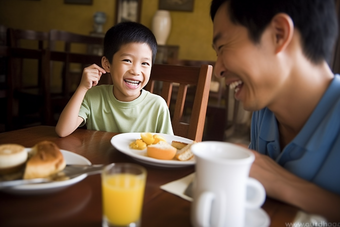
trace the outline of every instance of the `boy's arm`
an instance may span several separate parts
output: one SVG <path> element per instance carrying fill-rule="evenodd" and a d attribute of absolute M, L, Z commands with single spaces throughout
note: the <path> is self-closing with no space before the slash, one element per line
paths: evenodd
<path fill-rule="evenodd" d="M 69 135 L 70 134 L 81 124 L 83 120 L 82 118 L 78 116 L 81 104 L 85 95 L 87 91 L 86 89 L 79 87 L 78 87 L 73 95 L 63 110 L 59 118 L 58 122 L 56 126 L 56 132 L 60 137 L 64 137 Z"/>
<path fill-rule="evenodd" d="M 269 157 L 261 154 L 255 151 L 252 152 L 255 154 L 255 160 L 251 168 L 250 176 L 259 180 L 265 188 L 268 196 L 293 205 L 311 214 L 317 214 L 323 216 L 329 221 L 340 221 L 340 196 L 321 188 L 315 184 L 298 177 L 282 167 Z"/>
<path fill-rule="evenodd" d="M 78 87 L 73 95 L 65 107 L 61 114 L 56 127 L 56 132 L 60 137 L 64 137 L 69 135 L 82 123 L 83 119 L 78 116 L 81 105 L 83 100 L 86 93 L 92 86 L 96 86 L 102 74 L 107 72 L 97 65 L 94 64 L 84 69 L 80 85 Z"/>

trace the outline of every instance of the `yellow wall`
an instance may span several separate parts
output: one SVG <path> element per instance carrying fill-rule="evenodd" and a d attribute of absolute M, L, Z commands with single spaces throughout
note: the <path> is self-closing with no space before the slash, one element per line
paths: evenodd
<path fill-rule="evenodd" d="M 0 0 L 0 24 L 10 27 L 43 31 L 47 31 L 51 29 L 57 29 L 64 30 L 81 34 L 89 34 L 93 29 L 93 16 L 95 12 L 102 11 L 106 13 L 107 17 L 107 21 L 103 28 L 104 32 L 114 24 L 115 4 L 115 0 L 93 0 L 93 5 L 78 5 L 64 4 L 64 0 Z M 212 23 L 209 17 L 209 12 L 210 0 L 194 0 L 194 12 L 171 11 L 172 23 L 172 28 L 167 44 L 180 46 L 179 59 L 204 60 L 215 60 L 215 54 L 211 47 L 212 27 Z M 151 28 L 152 22 L 152 18 L 158 7 L 158 0 L 144 0 L 142 6 L 141 23 Z"/>
<path fill-rule="evenodd" d="M 106 29 L 113 25 L 113 14 L 115 7 L 115 1 L 111 0 L 93 0 L 93 5 L 82 5 L 64 4 L 64 0 L 36 0 L 38 1 L 30 0 L 0 0 L 0 23 L 10 27 L 25 29 L 30 29 L 34 30 L 47 31 L 51 29 L 58 29 L 83 34 L 87 34 L 92 31 L 93 15 L 96 11 L 104 11 L 107 15 L 108 21 L 103 28 Z"/>
<path fill-rule="evenodd" d="M 172 20 L 172 28 L 166 44 L 180 46 L 179 57 L 180 59 L 203 60 L 215 61 L 216 55 L 212 48 L 212 23 L 209 16 L 210 0 L 194 0 L 194 8 L 193 12 L 171 11 L 170 12 Z M 152 18 L 158 7 L 158 0 L 144 0 L 142 10 L 142 16 L 141 23 L 151 28 L 152 22 Z"/>

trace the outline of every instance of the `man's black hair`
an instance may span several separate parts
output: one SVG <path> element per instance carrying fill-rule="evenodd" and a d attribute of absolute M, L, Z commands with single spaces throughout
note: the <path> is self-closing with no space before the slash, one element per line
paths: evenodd
<path fill-rule="evenodd" d="M 211 19 L 214 20 L 217 11 L 223 3 L 228 2 L 229 6 L 228 11 L 232 23 L 241 25 L 247 28 L 251 39 L 254 43 L 258 43 L 263 32 L 274 16 L 279 13 L 285 13 L 290 16 L 294 24 L 294 27 L 300 32 L 303 51 L 306 57 L 314 63 L 319 63 L 323 60 L 329 60 L 332 55 L 334 46 L 338 33 L 337 15 L 336 14 L 334 0 L 248 0 L 213 0 L 211 4 L 210 13 Z"/>

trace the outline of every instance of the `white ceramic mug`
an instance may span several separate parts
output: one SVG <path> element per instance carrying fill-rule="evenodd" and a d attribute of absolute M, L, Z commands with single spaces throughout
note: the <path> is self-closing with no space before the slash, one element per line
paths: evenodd
<path fill-rule="evenodd" d="M 255 158 L 253 153 L 247 149 L 230 143 L 222 142 L 207 141 L 194 144 L 191 148 L 195 156 L 196 162 L 196 171 L 193 188 L 193 201 L 191 211 L 191 221 L 194 227 L 244 227 L 245 219 L 245 209 L 255 209 L 260 207 L 265 200 L 266 195 L 265 190 L 261 183 L 254 179 L 249 177 L 250 168 Z"/>

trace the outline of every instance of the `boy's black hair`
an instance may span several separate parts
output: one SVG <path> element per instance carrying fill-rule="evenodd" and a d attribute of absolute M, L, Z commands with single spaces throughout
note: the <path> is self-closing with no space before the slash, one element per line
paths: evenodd
<path fill-rule="evenodd" d="M 118 52 L 122 45 L 130 43 L 147 43 L 152 51 L 152 63 L 154 63 L 157 51 L 157 42 L 155 37 L 151 30 L 145 26 L 139 23 L 133 22 L 122 22 L 112 27 L 106 32 L 104 40 L 104 56 L 108 59 L 111 64 L 113 56 L 116 52 Z"/>
<path fill-rule="evenodd" d="M 210 13 L 212 21 L 214 21 L 215 14 L 221 5 L 225 2 L 229 2 L 229 13 L 231 22 L 235 24 L 239 24 L 247 28 L 249 33 L 250 38 L 255 44 L 259 42 L 261 36 L 266 27 L 277 13 L 285 13 L 290 16 L 293 21 L 295 28 L 300 32 L 303 51 L 306 57 L 314 63 L 319 63 L 323 60 L 330 60 L 338 32 L 337 16 L 336 14 L 334 0 L 249 0 L 213 0 L 211 4 Z"/>

